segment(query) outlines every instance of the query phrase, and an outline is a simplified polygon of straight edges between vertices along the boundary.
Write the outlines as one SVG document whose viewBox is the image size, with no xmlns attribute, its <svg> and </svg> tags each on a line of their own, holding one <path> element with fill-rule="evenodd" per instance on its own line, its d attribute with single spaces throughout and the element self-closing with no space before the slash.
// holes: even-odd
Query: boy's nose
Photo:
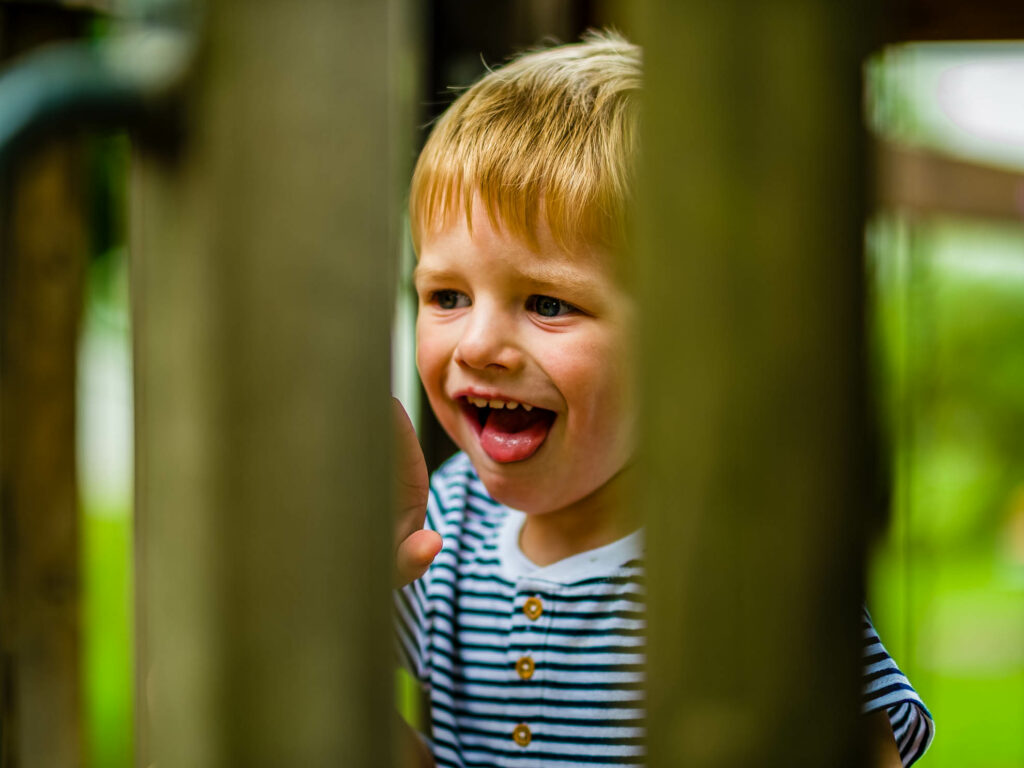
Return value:
<svg viewBox="0 0 1024 768">
<path fill-rule="evenodd" d="M 474 307 L 455 350 L 454 356 L 457 363 L 475 369 L 484 370 L 488 368 L 514 370 L 520 365 L 522 356 L 514 338 L 514 320 L 482 307 Z"/>
</svg>

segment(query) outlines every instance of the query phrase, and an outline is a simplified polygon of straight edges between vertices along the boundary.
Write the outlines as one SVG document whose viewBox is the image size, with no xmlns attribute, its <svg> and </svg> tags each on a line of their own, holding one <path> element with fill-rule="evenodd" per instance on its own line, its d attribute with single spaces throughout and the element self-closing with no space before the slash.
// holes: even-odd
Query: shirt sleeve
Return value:
<svg viewBox="0 0 1024 768">
<path fill-rule="evenodd" d="M 429 675 L 428 667 L 431 614 L 429 587 L 431 571 L 428 567 L 427 572 L 420 578 L 401 588 L 394 590 L 394 626 L 396 650 L 399 664 L 405 667 L 422 685 L 427 682 Z M 437 496 L 432 478 L 427 515 L 424 528 L 437 531 L 437 522 L 440 517 Z"/>
<path fill-rule="evenodd" d="M 863 637 L 864 686 L 862 704 L 862 711 L 867 714 L 884 708 L 887 712 L 903 765 L 910 766 L 920 758 L 928 748 L 934 736 L 934 723 L 930 713 L 916 691 L 883 646 L 866 610 L 862 616 Z"/>
<path fill-rule="evenodd" d="M 402 588 L 393 591 L 394 603 L 394 627 L 397 662 L 403 666 L 423 685 L 428 684 L 430 672 L 431 632 L 434 617 L 432 579 L 435 569 L 446 558 L 440 554 L 423 576 Z M 434 473 L 431 478 L 424 529 L 438 531 L 445 540 L 442 551 L 450 547 L 451 542 L 446 538 L 450 527 L 445 521 L 458 510 L 458 499 L 464 496 L 466 483 L 464 465 L 468 463 L 461 454 L 457 454 Z"/>
<path fill-rule="evenodd" d="M 421 579 L 393 592 L 394 600 L 394 627 L 397 661 L 422 683 L 427 682 L 427 672 L 428 604 L 424 587 Z"/>
</svg>

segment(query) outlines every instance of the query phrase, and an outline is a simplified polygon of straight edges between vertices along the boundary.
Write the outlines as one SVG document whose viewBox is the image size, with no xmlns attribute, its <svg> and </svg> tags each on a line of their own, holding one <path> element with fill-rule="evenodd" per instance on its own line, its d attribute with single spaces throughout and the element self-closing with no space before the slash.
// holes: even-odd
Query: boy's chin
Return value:
<svg viewBox="0 0 1024 768">
<path fill-rule="evenodd" d="M 471 449 L 463 448 L 470 458 L 490 497 L 502 504 L 524 512 L 534 512 L 540 501 L 544 497 L 543 482 L 538 482 L 536 477 L 529 477 L 532 458 L 522 462 L 502 463 L 496 462 L 489 458 L 479 445 L 474 445 Z"/>
<path fill-rule="evenodd" d="M 563 510 L 586 500 L 597 501 L 597 497 L 605 498 L 623 476 L 630 463 L 628 455 L 618 467 L 606 475 L 568 476 L 562 472 L 547 473 L 543 461 L 535 461 L 541 457 L 511 464 L 500 464 L 477 457 L 484 454 L 467 451 L 489 496 L 507 507 L 530 514 L 543 514 Z"/>
<path fill-rule="evenodd" d="M 563 498 L 565 490 L 563 483 L 536 477 L 528 477 L 526 473 L 521 474 L 508 469 L 513 466 L 508 464 L 483 466 L 474 461 L 479 476 L 491 498 L 507 507 L 530 514 L 542 514 L 567 506 L 578 499 Z"/>
<path fill-rule="evenodd" d="M 517 484 L 485 477 L 481 473 L 481 479 L 491 498 L 503 505 L 528 514 L 540 514 L 550 511 L 551 497 L 538 492 L 536 485 L 532 488 L 525 487 L 523 483 Z"/>
</svg>

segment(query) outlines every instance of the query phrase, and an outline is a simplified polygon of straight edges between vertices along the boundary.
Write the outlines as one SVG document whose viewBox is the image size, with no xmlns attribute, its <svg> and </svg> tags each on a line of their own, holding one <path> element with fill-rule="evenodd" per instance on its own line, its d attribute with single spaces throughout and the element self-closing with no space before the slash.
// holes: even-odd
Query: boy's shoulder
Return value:
<svg viewBox="0 0 1024 768">
<path fill-rule="evenodd" d="M 442 463 L 434 472 L 431 477 L 431 484 L 437 481 L 442 482 L 458 482 L 458 478 L 479 478 L 467 454 L 463 451 L 458 451 Z"/>
<path fill-rule="evenodd" d="M 461 536 L 461 532 L 465 531 L 481 539 L 491 538 L 508 515 L 510 509 L 491 498 L 465 452 L 458 452 L 439 467 L 431 477 L 427 516 L 427 527 L 439 532 L 444 536 Z"/>
</svg>

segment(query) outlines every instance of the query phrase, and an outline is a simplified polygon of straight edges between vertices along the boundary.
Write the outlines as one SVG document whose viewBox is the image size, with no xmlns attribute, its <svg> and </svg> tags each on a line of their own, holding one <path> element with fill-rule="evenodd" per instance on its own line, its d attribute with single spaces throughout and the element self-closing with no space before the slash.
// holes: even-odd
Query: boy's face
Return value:
<svg viewBox="0 0 1024 768">
<path fill-rule="evenodd" d="M 414 280 L 419 298 L 417 329 L 419 371 L 433 410 L 450 436 L 470 457 L 489 492 L 496 500 L 528 513 L 557 511 L 594 494 L 622 469 L 631 455 L 633 420 L 627 348 L 632 311 L 631 300 L 619 284 L 608 256 L 590 249 L 567 254 L 557 247 L 544 221 L 538 233 L 539 252 L 492 226 L 480 201 L 475 202 L 472 236 L 464 219 L 441 232 L 424 238 Z"/>
</svg>

